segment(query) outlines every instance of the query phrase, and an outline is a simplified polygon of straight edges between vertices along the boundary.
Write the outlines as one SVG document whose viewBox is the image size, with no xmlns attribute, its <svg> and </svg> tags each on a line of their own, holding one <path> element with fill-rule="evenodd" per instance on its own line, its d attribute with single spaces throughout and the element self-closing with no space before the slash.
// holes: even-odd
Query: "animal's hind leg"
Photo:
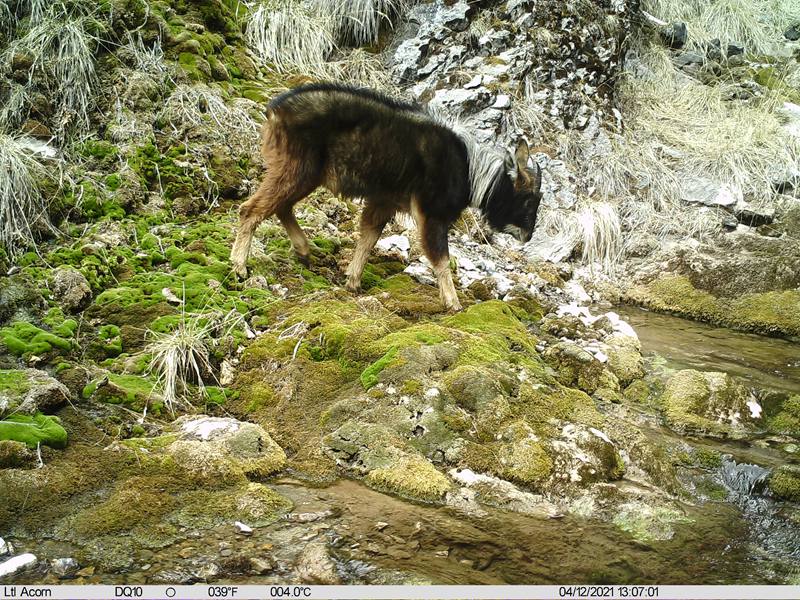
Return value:
<svg viewBox="0 0 800 600">
<path fill-rule="evenodd" d="M 284 204 L 275 214 L 281 222 L 288 234 L 294 249 L 299 259 L 304 265 L 308 265 L 310 253 L 308 240 L 302 229 L 299 225 L 293 213 L 293 206 L 290 204 Z"/>
<path fill-rule="evenodd" d="M 260 223 L 272 214 L 273 205 L 270 201 L 271 192 L 273 188 L 272 182 L 265 178 L 251 197 L 240 206 L 239 213 L 239 225 L 236 238 L 231 253 L 230 259 L 233 271 L 241 278 L 245 278 L 247 274 L 246 262 L 250 252 L 253 234 Z"/>
<path fill-rule="evenodd" d="M 385 226 L 395 213 L 394 207 L 380 206 L 367 201 L 361 215 L 360 224 L 360 235 L 353 258 L 347 270 L 346 290 L 356 292 L 360 290 L 363 270 L 370 253 L 378 240 Z"/>
<path fill-rule="evenodd" d="M 462 308 L 458 299 L 450 268 L 448 241 L 448 234 L 449 224 L 441 220 L 425 216 L 412 204 L 414 216 L 419 229 L 424 253 L 431 263 L 438 283 L 440 299 L 448 310 L 458 311 Z"/>
<path fill-rule="evenodd" d="M 273 163 L 256 192 L 240 208 L 239 230 L 231 254 L 231 262 L 234 270 L 242 279 L 247 275 L 246 263 L 255 229 L 265 219 L 273 214 L 277 214 L 288 233 L 295 249 L 301 258 L 308 258 L 308 242 L 292 213 L 292 207 L 317 187 L 320 182 L 316 161 L 307 159 L 290 161 L 279 156 Z"/>
</svg>

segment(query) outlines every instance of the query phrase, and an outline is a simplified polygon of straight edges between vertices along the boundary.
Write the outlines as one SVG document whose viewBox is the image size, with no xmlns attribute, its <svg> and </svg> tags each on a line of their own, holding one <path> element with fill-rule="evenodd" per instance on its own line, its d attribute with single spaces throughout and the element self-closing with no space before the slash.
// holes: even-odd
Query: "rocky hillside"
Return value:
<svg viewBox="0 0 800 600">
<path fill-rule="evenodd" d="M 449 507 L 462 520 L 501 510 L 542 520 L 576 517 L 607 524 L 640 544 L 665 543 L 711 516 L 733 487 L 724 440 L 773 451 L 756 488 L 771 512 L 769 535 L 798 539 L 800 395 L 763 389 L 720 372 L 675 369 L 643 356 L 637 334 L 607 303 L 621 300 L 755 332 L 787 337 L 800 336 L 799 51 L 800 10 L 791 1 L 687 3 L 678 0 L 415 2 L 179 0 L 0 0 L 0 271 L 0 437 L 0 556 L 36 552 L 17 576 L 31 580 L 178 582 L 254 577 L 326 583 L 373 581 L 363 571 L 342 567 L 339 513 L 308 518 L 281 481 L 305 488 L 349 479 L 410 502 Z M 524 136 L 543 171 L 545 197 L 535 238 L 524 247 L 465 213 L 450 235 L 462 312 L 443 312 L 431 272 L 405 223 L 396 222 L 367 265 L 359 297 L 343 291 L 344 269 L 353 251 L 360 202 L 317 190 L 297 211 L 313 244 L 310 265 L 298 263 L 282 226 L 270 220 L 258 229 L 247 281 L 236 281 L 228 263 L 239 207 L 263 175 L 256 141 L 265 103 L 274 94 L 305 81 L 343 79 L 421 102 L 472 129 L 481 142 L 509 147 Z M 758 581 L 785 582 L 797 577 L 800 549 L 759 539 L 751 543 L 770 558 Z M 257 529 L 293 540 L 285 551 L 231 541 L 236 520 L 239 539 Z M 174 562 L 195 556 L 197 538 L 221 552 L 177 569 Z M 395 568 L 385 581 L 413 582 L 409 569 Z M 375 556 L 352 547 L 351 560 L 371 562 Z"/>
</svg>

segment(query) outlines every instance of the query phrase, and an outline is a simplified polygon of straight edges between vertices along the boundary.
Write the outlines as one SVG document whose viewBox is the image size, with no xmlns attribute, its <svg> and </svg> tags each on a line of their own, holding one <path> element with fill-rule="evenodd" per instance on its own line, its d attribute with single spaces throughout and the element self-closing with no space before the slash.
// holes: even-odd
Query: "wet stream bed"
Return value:
<svg viewBox="0 0 800 600">
<path fill-rule="evenodd" d="M 572 583 L 749 584 L 798 582 L 800 570 L 800 510 L 796 504 L 776 502 L 762 495 L 766 469 L 747 465 L 747 460 L 772 468 L 792 458 L 764 444 L 684 439 L 649 420 L 646 434 L 671 443 L 713 447 L 724 456 L 722 464 L 701 476 L 724 492 L 712 498 L 700 494 L 682 503 L 684 515 L 668 540 L 643 541 L 602 520 L 566 514 L 555 518 L 538 518 L 487 507 L 483 515 L 468 514 L 451 508 L 417 504 L 375 491 L 358 482 L 344 479 L 321 489 L 287 477 L 266 481 L 269 486 L 293 502 L 293 512 L 272 524 L 242 535 L 231 523 L 211 529 L 187 532 L 184 538 L 172 545 L 131 555 L 123 566 L 112 569 L 88 567 L 73 575 L 72 583 L 190 583 L 206 581 L 237 583 L 340 583 L 539 584 Z M 752 385 L 795 393 L 800 391 L 800 357 L 795 344 L 711 327 L 625 307 L 618 312 L 638 331 L 644 355 L 659 354 L 671 368 L 718 370 L 746 379 Z M 37 539 L 7 538 L 18 552 L 33 552 L 42 560 L 38 568 L 12 576 L 15 583 L 53 583 L 59 580 L 47 562 L 63 556 L 80 556 L 82 550 L 44 534 Z"/>
</svg>

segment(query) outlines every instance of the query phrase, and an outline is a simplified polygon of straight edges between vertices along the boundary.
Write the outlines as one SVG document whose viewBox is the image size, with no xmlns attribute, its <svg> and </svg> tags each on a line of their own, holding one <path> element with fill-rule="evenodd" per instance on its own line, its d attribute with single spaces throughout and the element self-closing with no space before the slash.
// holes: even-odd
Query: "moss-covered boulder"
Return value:
<svg viewBox="0 0 800 600">
<path fill-rule="evenodd" d="M 0 418 L 13 412 L 30 416 L 39 412 L 51 412 L 67 403 L 70 399 L 71 395 L 67 387 L 43 371 L 35 369 L 23 370 L 0 370 Z"/>
<path fill-rule="evenodd" d="M 205 416 L 197 417 L 187 416 L 178 419 L 173 425 L 173 430 L 180 436 L 178 442 L 180 450 L 173 444 L 164 449 L 168 453 L 186 460 L 183 465 L 195 465 L 199 470 L 204 468 L 204 456 L 221 455 L 247 476 L 258 477 L 265 477 L 282 469 L 286 462 L 286 455 L 263 428 L 257 425 L 229 418 L 209 417 Z"/>
<path fill-rule="evenodd" d="M 590 353 L 574 342 L 562 341 L 551 346 L 545 351 L 543 356 L 547 363 L 556 370 L 559 382 L 567 386 L 575 387 L 589 393 L 593 393 L 600 385 L 600 378 L 604 366 Z"/>
<path fill-rule="evenodd" d="M 800 336 L 800 292 L 792 289 L 751 293 L 746 292 L 734 298 L 719 298 L 704 290 L 696 288 L 686 276 L 669 274 L 660 276 L 646 284 L 637 284 L 627 291 L 629 300 L 655 310 L 673 313 L 689 318 L 742 330 L 771 335 Z"/>
<path fill-rule="evenodd" d="M 8 416 L 0 422 L 0 441 L 8 440 L 25 443 L 29 448 L 36 448 L 40 444 L 57 448 L 64 448 L 67 443 L 67 434 L 58 417 L 38 413 L 32 416 L 15 414 Z"/>
<path fill-rule="evenodd" d="M 32 466 L 35 462 L 35 454 L 29 446 L 29 445 L 23 442 L 14 440 L 2 440 L 0 443 L 0 469 L 5 468 L 20 468 Z"/>
<path fill-rule="evenodd" d="M 764 405 L 767 421 L 767 427 L 771 432 L 800 438 L 800 395 L 770 394 L 764 401 Z M 773 402 L 769 396 L 775 397 Z"/>
<path fill-rule="evenodd" d="M 711 372 L 701 372 L 687 369 L 675 372 L 666 383 L 660 401 L 667 425 L 678 432 L 706 435 L 716 437 L 729 437 L 740 438 L 744 436 L 748 429 L 762 421 L 762 410 L 750 391 L 743 385 L 725 373 Z"/>
<path fill-rule="evenodd" d="M 645 375 L 644 366 L 641 354 L 641 346 L 638 339 L 621 333 L 615 333 L 605 337 L 604 342 L 608 347 L 608 364 L 611 371 L 617 378 L 621 386 L 626 386 Z"/>
<path fill-rule="evenodd" d="M 796 465 L 786 465 L 779 468 L 769 476 L 768 486 L 772 494 L 777 498 L 796 502 L 800 502 L 800 466 Z"/>
</svg>

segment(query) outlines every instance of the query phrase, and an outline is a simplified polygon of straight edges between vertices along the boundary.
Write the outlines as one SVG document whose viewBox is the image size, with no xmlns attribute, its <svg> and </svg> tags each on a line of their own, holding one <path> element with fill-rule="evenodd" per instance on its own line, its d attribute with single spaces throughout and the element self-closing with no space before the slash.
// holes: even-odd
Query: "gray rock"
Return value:
<svg viewBox="0 0 800 600">
<path fill-rule="evenodd" d="M 736 42 L 731 42 L 727 44 L 726 54 L 729 59 L 734 56 L 743 55 L 745 51 L 744 45 Z"/>
<path fill-rule="evenodd" d="M 426 38 L 412 38 L 401 43 L 394 53 L 392 70 L 396 79 L 400 81 L 414 80 L 416 77 L 417 70 L 429 48 L 430 40 Z"/>
<path fill-rule="evenodd" d="M 742 191 L 734 184 L 719 184 L 709 179 L 703 177 L 685 178 L 681 196 L 683 201 L 690 203 L 697 203 L 709 206 L 717 206 L 730 207 L 735 205 L 743 200 Z"/>
<path fill-rule="evenodd" d="M 459 113 L 468 111 L 471 112 L 479 110 L 488 106 L 491 100 L 491 94 L 485 87 L 480 87 L 475 89 L 441 89 L 436 91 L 429 104 L 432 108 Z"/>
<path fill-rule="evenodd" d="M 688 33 L 686 24 L 682 22 L 676 22 L 665 26 L 658 32 L 664 44 L 671 48 L 676 49 L 683 48 L 687 40 Z"/>
<path fill-rule="evenodd" d="M 60 267 L 54 272 L 52 288 L 54 298 L 62 307 L 67 312 L 73 313 L 82 310 L 88 305 L 92 298 L 92 293 L 88 282 L 84 275 L 75 269 L 67 267 Z"/>
<path fill-rule="evenodd" d="M 299 557 L 295 568 L 298 577 L 303 583 L 325 585 L 335 585 L 342 582 L 337 572 L 335 563 L 329 555 L 325 544 L 318 542 L 314 542 L 308 544 Z"/>
<path fill-rule="evenodd" d="M 67 558 L 61 558 L 52 560 L 50 564 L 52 572 L 57 576 L 62 579 L 74 577 L 80 567 L 79 563 L 73 558 L 69 557 Z"/>
<path fill-rule="evenodd" d="M 703 64 L 704 60 L 703 56 L 694 52 L 684 52 L 676 57 L 674 60 L 677 66 L 684 67 L 690 65 L 698 65 Z"/>
<path fill-rule="evenodd" d="M 509 95 L 505 94 L 499 94 L 496 98 L 494 103 L 491 108 L 504 110 L 511 108 L 511 99 Z"/>
<path fill-rule="evenodd" d="M 800 23 L 796 23 L 788 28 L 784 33 L 784 36 L 787 40 L 794 41 L 800 40 Z"/>
<path fill-rule="evenodd" d="M 12 411 L 30 415 L 39 412 L 51 412 L 68 402 L 71 396 L 67 387 L 43 371 L 35 369 L 27 369 L 22 372 L 28 378 L 23 387 L 0 389 L 0 417 L 7 413 Z"/>
</svg>

